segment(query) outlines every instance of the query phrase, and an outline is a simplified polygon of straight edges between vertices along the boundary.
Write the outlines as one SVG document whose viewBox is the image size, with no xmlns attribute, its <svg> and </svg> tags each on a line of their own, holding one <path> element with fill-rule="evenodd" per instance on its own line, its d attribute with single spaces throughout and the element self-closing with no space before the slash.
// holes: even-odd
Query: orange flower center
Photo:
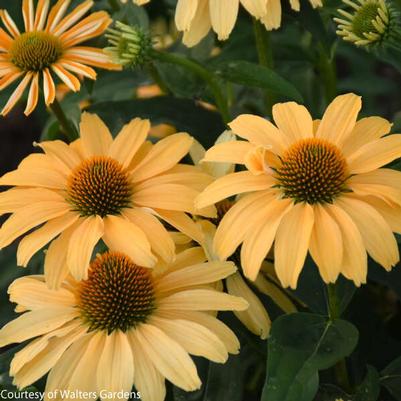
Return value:
<svg viewBox="0 0 401 401">
<path fill-rule="evenodd" d="M 128 174 L 118 161 L 106 156 L 96 156 L 82 162 L 71 174 L 68 180 L 67 188 L 68 200 L 75 211 L 79 212 L 81 216 L 97 215 L 104 217 L 107 215 L 119 215 L 123 209 L 131 205 L 131 201 L 132 187 L 129 182 Z"/>
<path fill-rule="evenodd" d="M 88 273 L 88 279 L 81 282 L 78 294 L 78 303 L 83 320 L 88 324 L 91 330 L 103 330 L 109 333 L 118 329 L 124 332 L 146 321 L 155 309 L 155 296 L 153 280 L 149 269 L 138 266 L 123 254 L 115 252 L 108 252 L 98 256 L 91 264 Z"/>
<path fill-rule="evenodd" d="M 332 203 L 335 198 L 341 193 L 347 191 L 345 183 L 348 176 L 346 161 L 339 149 L 334 145 L 324 140 L 316 138 L 311 138 L 299 141 L 291 146 L 284 154 L 281 160 L 281 166 L 276 169 L 276 176 L 278 180 L 278 186 L 283 191 L 284 197 L 293 199 L 297 202 L 306 202 L 310 204 L 323 203 Z"/>
<path fill-rule="evenodd" d="M 41 71 L 56 62 L 60 57 L 63 51 L 60 39 L 53 35 L 42 31 L 37 31 L 35 32 L 27 32 L 22 34 L 14 40 L 10 50 L 10 54 L 12 63 L 24 71 Z"/>
</svg>

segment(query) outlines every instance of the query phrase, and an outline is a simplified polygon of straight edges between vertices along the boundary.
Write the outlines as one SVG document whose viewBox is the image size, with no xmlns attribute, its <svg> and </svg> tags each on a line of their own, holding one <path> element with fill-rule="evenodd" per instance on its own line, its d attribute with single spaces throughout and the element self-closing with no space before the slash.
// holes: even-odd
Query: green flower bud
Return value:
<svg viewBox="0 0 401 401">
<path fill-rule="evenodd" d="M 345 5 L 349 6 L 349 10 L 339 9 L 338 12 L 342 17 L 333 19 L 338 25 L 337 34 L 345 40 L 353 43 L 358 46 L 367 47 L 376 47 L 385 43 L 383 42 L 394 40 L 399 35 L 398 31 L 399 29 L 398 25 L 399 17 L 398 13 L 386 0 L 342 0 Z"/>
<path fill-rule="evenodd" d="M 108 29 L 106 36 L 110 45 L 103 50 L 110 55 L 114 62 L 122 65 L 125 67 L 133 68 L 145 64 L 149 59 L 149 53 L 152 48 L 152 41 L 150 36 L 141 29 L 142 28 L 127 25 L 121 22 L 117 21 L 114 29 Z"/>
</svg>

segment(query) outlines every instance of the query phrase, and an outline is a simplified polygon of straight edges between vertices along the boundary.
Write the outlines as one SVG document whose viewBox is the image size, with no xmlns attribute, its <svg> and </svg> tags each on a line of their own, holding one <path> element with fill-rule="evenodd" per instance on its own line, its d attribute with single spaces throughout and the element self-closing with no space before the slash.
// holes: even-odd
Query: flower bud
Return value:
<svg viewBox="0 0 401 401">
<path fill-rule="evenodd" d="M 114 29 L 108 29 L 106 36 L 110 45 L 103 50 L 110 55 L 114 62 L 122 65 L 125 67 L 133 68 L 145 64 L 149 58 L 149 53 L 152 47 L 152 42 L 151 37 L 140 28 L 138 27 L 127 25 L 119 21 L 117 21 Z"/>
</svg>

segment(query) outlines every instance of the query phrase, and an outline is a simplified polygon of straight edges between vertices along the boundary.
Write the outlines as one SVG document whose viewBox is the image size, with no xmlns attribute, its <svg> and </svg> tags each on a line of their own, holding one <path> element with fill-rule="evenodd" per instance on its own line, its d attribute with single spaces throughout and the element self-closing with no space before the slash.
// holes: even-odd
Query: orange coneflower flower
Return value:
<svg viewBox="0 0 401 401">
<path fill-rule="evenodd" d="M 34 110 L 37 104 L 39 95 L 39 80 L 43 79 L 43 91 L 46 105 L 53 103 L 56 93 L 52 72 L 73 91 L 78 91 L 80 87 L 80 82 L 74 74 L 78 74 L 91 79 L 96 79 L 96 73 L 90 66 L 111 69 L 121 69 L 121 66 L 114 64 L 102 50 L 97 48 L 77 45 L 102 34 L 111 22 L 109 15 L 103 11 L 94 13 L 76 23 L 95 3 L 91 0 L 86 0 L 78 6 L 68 15 L 64 16 L 71 0 L 60 0 L 49 10 L 50 0 L 39 0 L 35 12 L 33 0 L 23 0 L 22 7 L 25 29 L 22 34 L 6 10 L 0 10 L 0 17 L 8 32 L 0 28 L 0 90 L 8 86 L 19 78 L 23 78 L 0 113 L 4 116 L 13 108 L 29 85 L 28 102 L 24 112 L 27 116 Z"/>
<path fill-rule="evenodd" d="M 367 254 L 389 271 L 399 260 L 399 251 L 393 232 L 401 232 L 401 172 L 381 167 L 401 156 L 401 135 L 388 135 L 392 124 L 378 116 L 356 120 L 361 107 L 361 98 L 353 94 L 347 94 L 336 98 L 329 106 L 321 121 L 313 121 L 306 108 L 293 102 L 276 104 L 272 111 L 277 127 L 263 118 L 251 115 L 241 115 L 229 125 L 235 133 L 248 141 L 235 141 L 214 146 L 206 154 L 205 161 L 231 162 L 243 164 L 246 169 L 220 178 L 210 185 L 197 199 L 197 206 L 204 207 L 236 194 L 244 194 L 236 204 L 227 212 L 217 230 L 214 243 L 216 251 L 221 259 L 228 258 L 242 242 L 241 261 L 246 276 L 254 280 L 266 255 L 274 243 L 275 268 L 283 286 L 295 288 L 308 251 L 316 263 L 325 282 L 335 282 L 340 272 L 358 285 L 367 281 Z"/>
<path fill-rule="evenodd" d="M 228 262 L 198 263 L 191 249 L 177 256 L 177 261 L 164 272 L 158 269 L 148 269 L 137 265 L 124 253 L 108 252 L 98 256 L 90 265 L 87 279 L 80 282 L 68 276 L 58 291 L 49 290 L 44 282 L 44 276 L 28 276 L 15 280 L 9 288 L 10 300 L 17 304 L 17 311 L 24 312 L 21 316 L 7 324 L 0 331 L 0 347 L 13 343 L 18 343 L 35 338 L 13 357 L 10 367 L 10 375 L 14 377 L 14 384 L 21 388 L 28 386 L 50 371 L 45 388 L 46 399 L 61 401 L 63 390 L 92 392 L 90 399 L 127 399 L 133 385 L 140 392 L 142 401 L 163 401 L 165 397 L 165 378 L 177 386 L 187 391 L 199 389 L 201 384 L 196 367 L 189 354 L 203 357 L 218 363 L 225 363 L 229 353 L 238 353 L 239 343 L 234 333 L 223 323 L 207 311 L 232 310 L 245 310 L 248 305 L 243 299 L 213 290 L 212 284 L 236 271 L 234 265 Z"/>
<path fill-rule="evenodd" d="M 0 178 L 0 185 L 17 186 L 0 194 L 0 214 L 13 213 L 0 229 L 0 248 L 4 247 L 33 228 L 43 224 L 40 228 L 23 238 L 18 247 L 17 260 L 19 265 L 25 266 L 36 252 L 51 241 L 45 260 L 45 274 L 50 287 L 57 287 L 69 271 L 78 280 L 86 278 L 88 265 L 95 245 L 102 239 L 111 250 L 124 250 L 139 266 L 152 267 L 157 261 L 156 255 L 167 262 L 173 260 L 175 256 L 173 241 L 158 217 L 195 239 L 202 235 L 196 225 L 186 213 L 195 213 L 194 200 L 202 189 L 211 182 L 211 178 L 196 167 L 177 163 L 187 154 L 193 140 L 186 132 L 171 135 L 153 145 L 150 141 L 146 141 L 150 126 L 149 120 L 135 119 L 123 127 L 114 140 L 105 124 L 95 115 L 84 113 L 80 126 L 80 139 L 68 145 L 60 141 L 48 141 L 38 144 L 46 154 L 32 154 L 22 161 L 17 170 L 6 174 Z M 214 210 L 204 210 L 207 216 Z"/>
</svg>

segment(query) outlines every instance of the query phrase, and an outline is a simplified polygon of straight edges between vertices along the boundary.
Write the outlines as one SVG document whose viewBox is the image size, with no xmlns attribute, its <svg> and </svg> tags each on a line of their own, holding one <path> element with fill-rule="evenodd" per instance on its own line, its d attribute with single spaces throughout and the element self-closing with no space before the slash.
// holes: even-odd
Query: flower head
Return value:
<svg viewBox="0 0 401 401">
<path fill-rule="evenodd" d="M 392 11 L 385 0 L 359 0 L 357 1 L 347 0 L 342 1 L 351 8 L 347 11 L 339 8 L 338 12 L 341 14 L 341 18 L 334 18 L 338 25 L 337 34 L 347 41 L 354 43 L 358 46 L 370 46 L 379 43 L 384 40 L 389 33 L 392 17 Z"/>
<path fill-rule="evenodd" d="M 313 121 L 306 108 L 293 102 L 277 104 L 273 107 L 273 116 L 277 127 L 263 118 L 251 115 L 241 115 L 229 125 L 234 133 L 246 140 L 228 142 L 214 146 L 205 155 L 205 161 L 231 162 L 243 165 L 246 169 L 220 178 L 206 188 L 196 201 L 198 208 L 213 204 L 237 194 L 242 196 L 222 219 L 215 236 L 214 245 L 219 258 L 223 260 L 233 254 L 241 242 L 241 264 L 247 277 L 255 281 L 264 259 L 274 243 L 274 256 L 276 272 L 283 286 L 295 288 L 308 251 L 316 263 L 324 282 L 335 282 L 340 273 L 358 285 L 366 281 L 367 269 L 367 254 L 389 271 L 399 260 L 399 251 L 393 232 L 401 232 L 401 172 L 381 167 L 401 156 L 401 135 L 388 135 L 392 124 L 378 116 L 356 120 L 361 107 L 361 99 L 352 93 L 336 98 L 329 106 L 321 120 Z"/>
<path fill-rule="evenodd" d="M 179 263 L 171 265 L 166 272 L 139 266 L 124 253 L 108 252 L 100 255 L 90 264 L 88 278 L 80 283 L 70 276 L 66 277 L 58 291 L 49 290 L 44 282 L 44 276 L 28 276 L 15 280 L 9 288 L 10 300 L 17 304 L 17 310 L 25 313 L 0 329 L 0 347 L 36 338 L 15 355 L 10 367 L 10 374 L 19 388 L 24 388 L 37 380 L 49 371 L 45 393 L 71 389 L 78 391 L 93 392 L 93 399 L 100 397 L 107 400 L 107 394 L 129 393 L 134 384 L 144 401 L 163 401 L 165 397 L 165 378 L 187 391 L 197 390 L 201 385 L 196 367 L 189 355 L 201 356 L 218 363 L 225 363 L 229 353 L 238 353 L 239 343 L 232 330 L 206 311 L 239 310 L 247 309 L 247 303 L 243 299 L 225 294 L 212 289 L 213 283 L 235 272 L 234 264 L 228 262 L 198 263 L 190 251 L 178 256 Z M 123 395 L 116 399 L 128 399 Z"/>
<path fill-rule="evenodd" d="M 158 257 L 169 263 L 174 257 L 174 242 L 159 219 L 163 219 L 179 230 L 196 237 L 199 230 L 186 213 L 195 213 L 194 200 L 197 195 L 211 181 L 210 177 L 193 166 L 178 164 L 191 147 L 192 139 L 188 134 L 180 133 L 169 136 L 154 145 L 146 141 L 150 126 L 149 121 L 137 118 L 125 125 L 114 140 L 104 123 L 95 115 L 83 113 L 80 129 L 80 139 L 68 145 L 60 141 L 49 141 L 38 144 L 46 154 L 32 154 L 22 161 L 17 170 L 0 177 L 0 185 L 8 185 L 17 187 L 0 194 L 0 213 L 13 213 L 0 230 L 0 247 L 5 247 L 20 236 L 42 224 L 40 228 L 24 237 L 18 246 L 17 259 L 19 265 L 26 266 L 33 254 L 51 241 L 45 260 L 45 274 L 50 287 L 57 287 L 70 270 L 75 279 L 79 280 L 88 278 L 88 265 L 95 245 L 102 239 L 111 250 L 123 250 L 139 265 L 149 267 L 154 265 Z M 213 209 L 204 210 L 206 215 L 213 214 Z"/>
<path fill-rule="evenodd" d="M 106 35 L 108 39 L 110 46 L 104 49 L 109 54 L 115 63 L 123 65 L 125 67 L 134 67 L 143 65 L 149 59 L 149 51 L 152 46 L 152 41 L 149 35 L 146 34 L 143 30 L 138 27 L 133 27 L 117 21 L 114 29 L 109 29 Z"/>
<path fill-rule="evenodd" d="M 186 0 L 178 0 L 175 19 L 178 30 L 184 32 L 183 43 L 190 47 L 195 45 L 201 41 L 208 33 L 212 29 L 218 36 L 218 40 L 227 40 L 235 25 L 237 18 L 240 4 L 255 18 L 259 20 L 265 25 L 266 29 L 271 30 L 279 28 L 281 24 L 281 0 L 221 0 L 217 1 L 209 0 L 197 0 L 189 2 Z M 300 4 L 299 0 L 290 0 L 291 9 L 298 11 L 300 10 Z M 309 0 L 314 8 L 322 5 L 321 0 Z"/>
<path fill-rule="evenodd" d="M 80 87 L 80 82 L 74 74 L 78 74 L 91 79 L 96 79 L 96 73 L 91 66 L 109 69 L 119 69 L 120 65 L 113 64 L 101 49 L 78 45 L 103 33 L 111 22 L 109 15 L 102 11 L 93 13 L 81 21 L 77 22 L 95 3 L 91 0 L 85 0 L 68 15 L 64 15 L 70 2 L 66 0 L 60 0 L 49 10 L 50 0 L 39 0 L 35 11 L 32 0 L 23 0 L 22 9 L 24 20 L 25 31 L 21 33 L 6 10 L 0 10 L 0 17 L 7 31 L 0 28 L 0 59 L 1 63 L 0 80 L 0 91 L 18 79 L 23 78 L 0 113 L 5 116 L 15 105 L 21 97 L 25 90 L 29 86 L 28 102 L 24 114 L 29 115 L 35 108 L 38 101 L 40 80 L 42 80 L 44 96 L 46 105 L 53 103 L 56 94 L 55 85 L 52 74 L 54 74 L 73 91 L 78 91 Z"/>
</svg>

